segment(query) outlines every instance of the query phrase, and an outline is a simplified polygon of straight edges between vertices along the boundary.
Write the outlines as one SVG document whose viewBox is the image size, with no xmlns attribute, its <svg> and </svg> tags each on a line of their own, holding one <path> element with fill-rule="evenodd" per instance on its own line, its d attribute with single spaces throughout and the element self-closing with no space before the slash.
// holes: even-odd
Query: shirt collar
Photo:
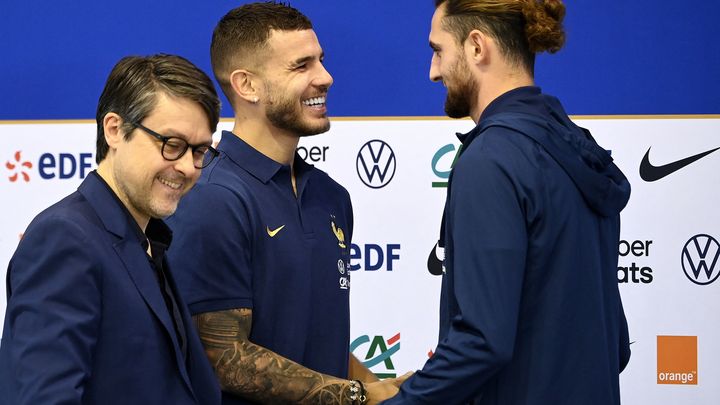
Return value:
<svg viewBox="0 0 720 405">
<path fill-rule="evenodd" d="M 229 131 L 223 131 L 221 141 L 218 146 L 218 150 L 226 155 L 237 165 L 242 168 L 262 182 L 266 184 L 282 169 L 290 170 L 289 165 L 284 165 L 275 161 L 261 153 L 239 137 Z M 294 158 L 294 166 L 296 178 L 298 182 L 305 177 L 303 174 L 310 170 L 313 166 L 305 162 L 296 152 Z"/>
</svg>

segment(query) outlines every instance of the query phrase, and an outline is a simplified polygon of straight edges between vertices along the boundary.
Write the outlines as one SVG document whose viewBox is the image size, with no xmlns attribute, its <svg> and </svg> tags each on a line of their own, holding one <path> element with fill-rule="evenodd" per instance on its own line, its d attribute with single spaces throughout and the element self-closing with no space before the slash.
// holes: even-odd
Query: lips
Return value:
<svg viewBox="0 0 720 405">
<path fill-rule="evenodd" d="M 168 179 L 160 177 L 157 177 L 158 181 L 163 184 L 173 189 L 174 190 L 178 190 L 182 188 L 183 182 L 181 181 L 172 181 Z"/>
<path fill-rule="evenodd" d="M 313 107 L 321 107 L 325 106 L 326 102 L 326 97 L 322 96 L 318 97 L 313 97 L 302 101 L 302 104 L 306 106 Z"/>
</svg>

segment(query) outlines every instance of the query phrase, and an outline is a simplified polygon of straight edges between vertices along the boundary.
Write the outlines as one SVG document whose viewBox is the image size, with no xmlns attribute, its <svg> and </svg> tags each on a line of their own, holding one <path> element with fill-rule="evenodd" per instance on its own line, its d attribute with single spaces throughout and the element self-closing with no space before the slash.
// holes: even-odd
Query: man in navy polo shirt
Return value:
<svg viewBox="0 0 720 405">
<path fill-rule="evenodd" d="M 233 132 L 223 132 L 218 148 L 221 156 L 212 163 L 169 221 L 177 236 L 170 254 L 180 288 L 191 309 L 205 347 L 221 385 L 225 404 L 270 403 L 353 404 L 375 403 L 394 394 L 400 381 L 380 382 L 349 353 L 349 251 L 353 225 L 352 209 L 348 192 L 325 173 L 304 162 L 295 152 L 300 137 L 326 132 L 331 126 L 326 114 L 326 97 L 333 80 L 322 64 L 323 52 L 309 20 L 294 8 L 278 3 L 254 3 L 231 10 L 216 26 L 210 51 L 214 73 L 236 114 Z"/>
</svg>

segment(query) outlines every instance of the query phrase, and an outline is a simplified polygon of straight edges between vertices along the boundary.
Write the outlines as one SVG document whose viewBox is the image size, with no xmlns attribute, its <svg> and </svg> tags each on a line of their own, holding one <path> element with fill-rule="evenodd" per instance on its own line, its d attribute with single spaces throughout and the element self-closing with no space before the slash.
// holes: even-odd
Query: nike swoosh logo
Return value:
<svg viewBox="0 0 720 405">
<path fill-rule="evenodd" d="M 441 259 L 437 255 L 436 249 L 438 245 L 437 246 L 437 242 L 433 247 L 429 255 L 427 262 L 427 267 L 429 272 L 433 275 L 443 275 L 443 264 Z"/>
<path fill-rule="evenodd" d="M 649 161 L 650 148 L 648 149 L 641 162 L 639 169 L 640 177 L 647 182 L 653 182 L 661 179 L 681 169 L 719 149 L 720 147 L 718 147 L 683 159 L 660 166 L 654 166 Z"/>
<path fill-rule="evenodd" d="M 267 233 L 271 238 L 276 236 L 285 226 L 286 225 L 282 225 L 274 230 L 270 230 L 270 229 L 267 225 L 266 227 Z"/>
</svg>

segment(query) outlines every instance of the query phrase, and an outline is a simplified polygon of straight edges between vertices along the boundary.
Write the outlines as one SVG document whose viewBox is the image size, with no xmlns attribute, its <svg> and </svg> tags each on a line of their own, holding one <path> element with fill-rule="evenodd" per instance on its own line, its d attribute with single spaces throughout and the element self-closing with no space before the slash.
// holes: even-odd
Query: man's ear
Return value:
<svg viewBox="0 0 720 405">
<path fill-rule="evenodd" d="M 259 96 L 257 89 L 259 86 L 259 77 L 255 74 L 244 69 L 240 69 L 233 71 L 230 75 L 230 83 L 237 97 L 250 103 L 257 103 Z"/>
<path fill-rule="evenodd" d="M 104 116 L 103 121 L 103 126 L 105 139 L 110 149 L 116 149 L 119 143 L 124 141 L 124 135 L 121 127 L 124 122 L 122 118 L 117 114 L 113 112 L 109 112 Z"/>
<path fill-rule="evenodd" d="M 483 64 L 488 62 L 490 57 L 490 49 L 492 44 L 491 38 L 480 30 L 472 30 L 468 35 L 468 36 L 463 46 L 467 62 L 474 64 Z"/>
</svg>

